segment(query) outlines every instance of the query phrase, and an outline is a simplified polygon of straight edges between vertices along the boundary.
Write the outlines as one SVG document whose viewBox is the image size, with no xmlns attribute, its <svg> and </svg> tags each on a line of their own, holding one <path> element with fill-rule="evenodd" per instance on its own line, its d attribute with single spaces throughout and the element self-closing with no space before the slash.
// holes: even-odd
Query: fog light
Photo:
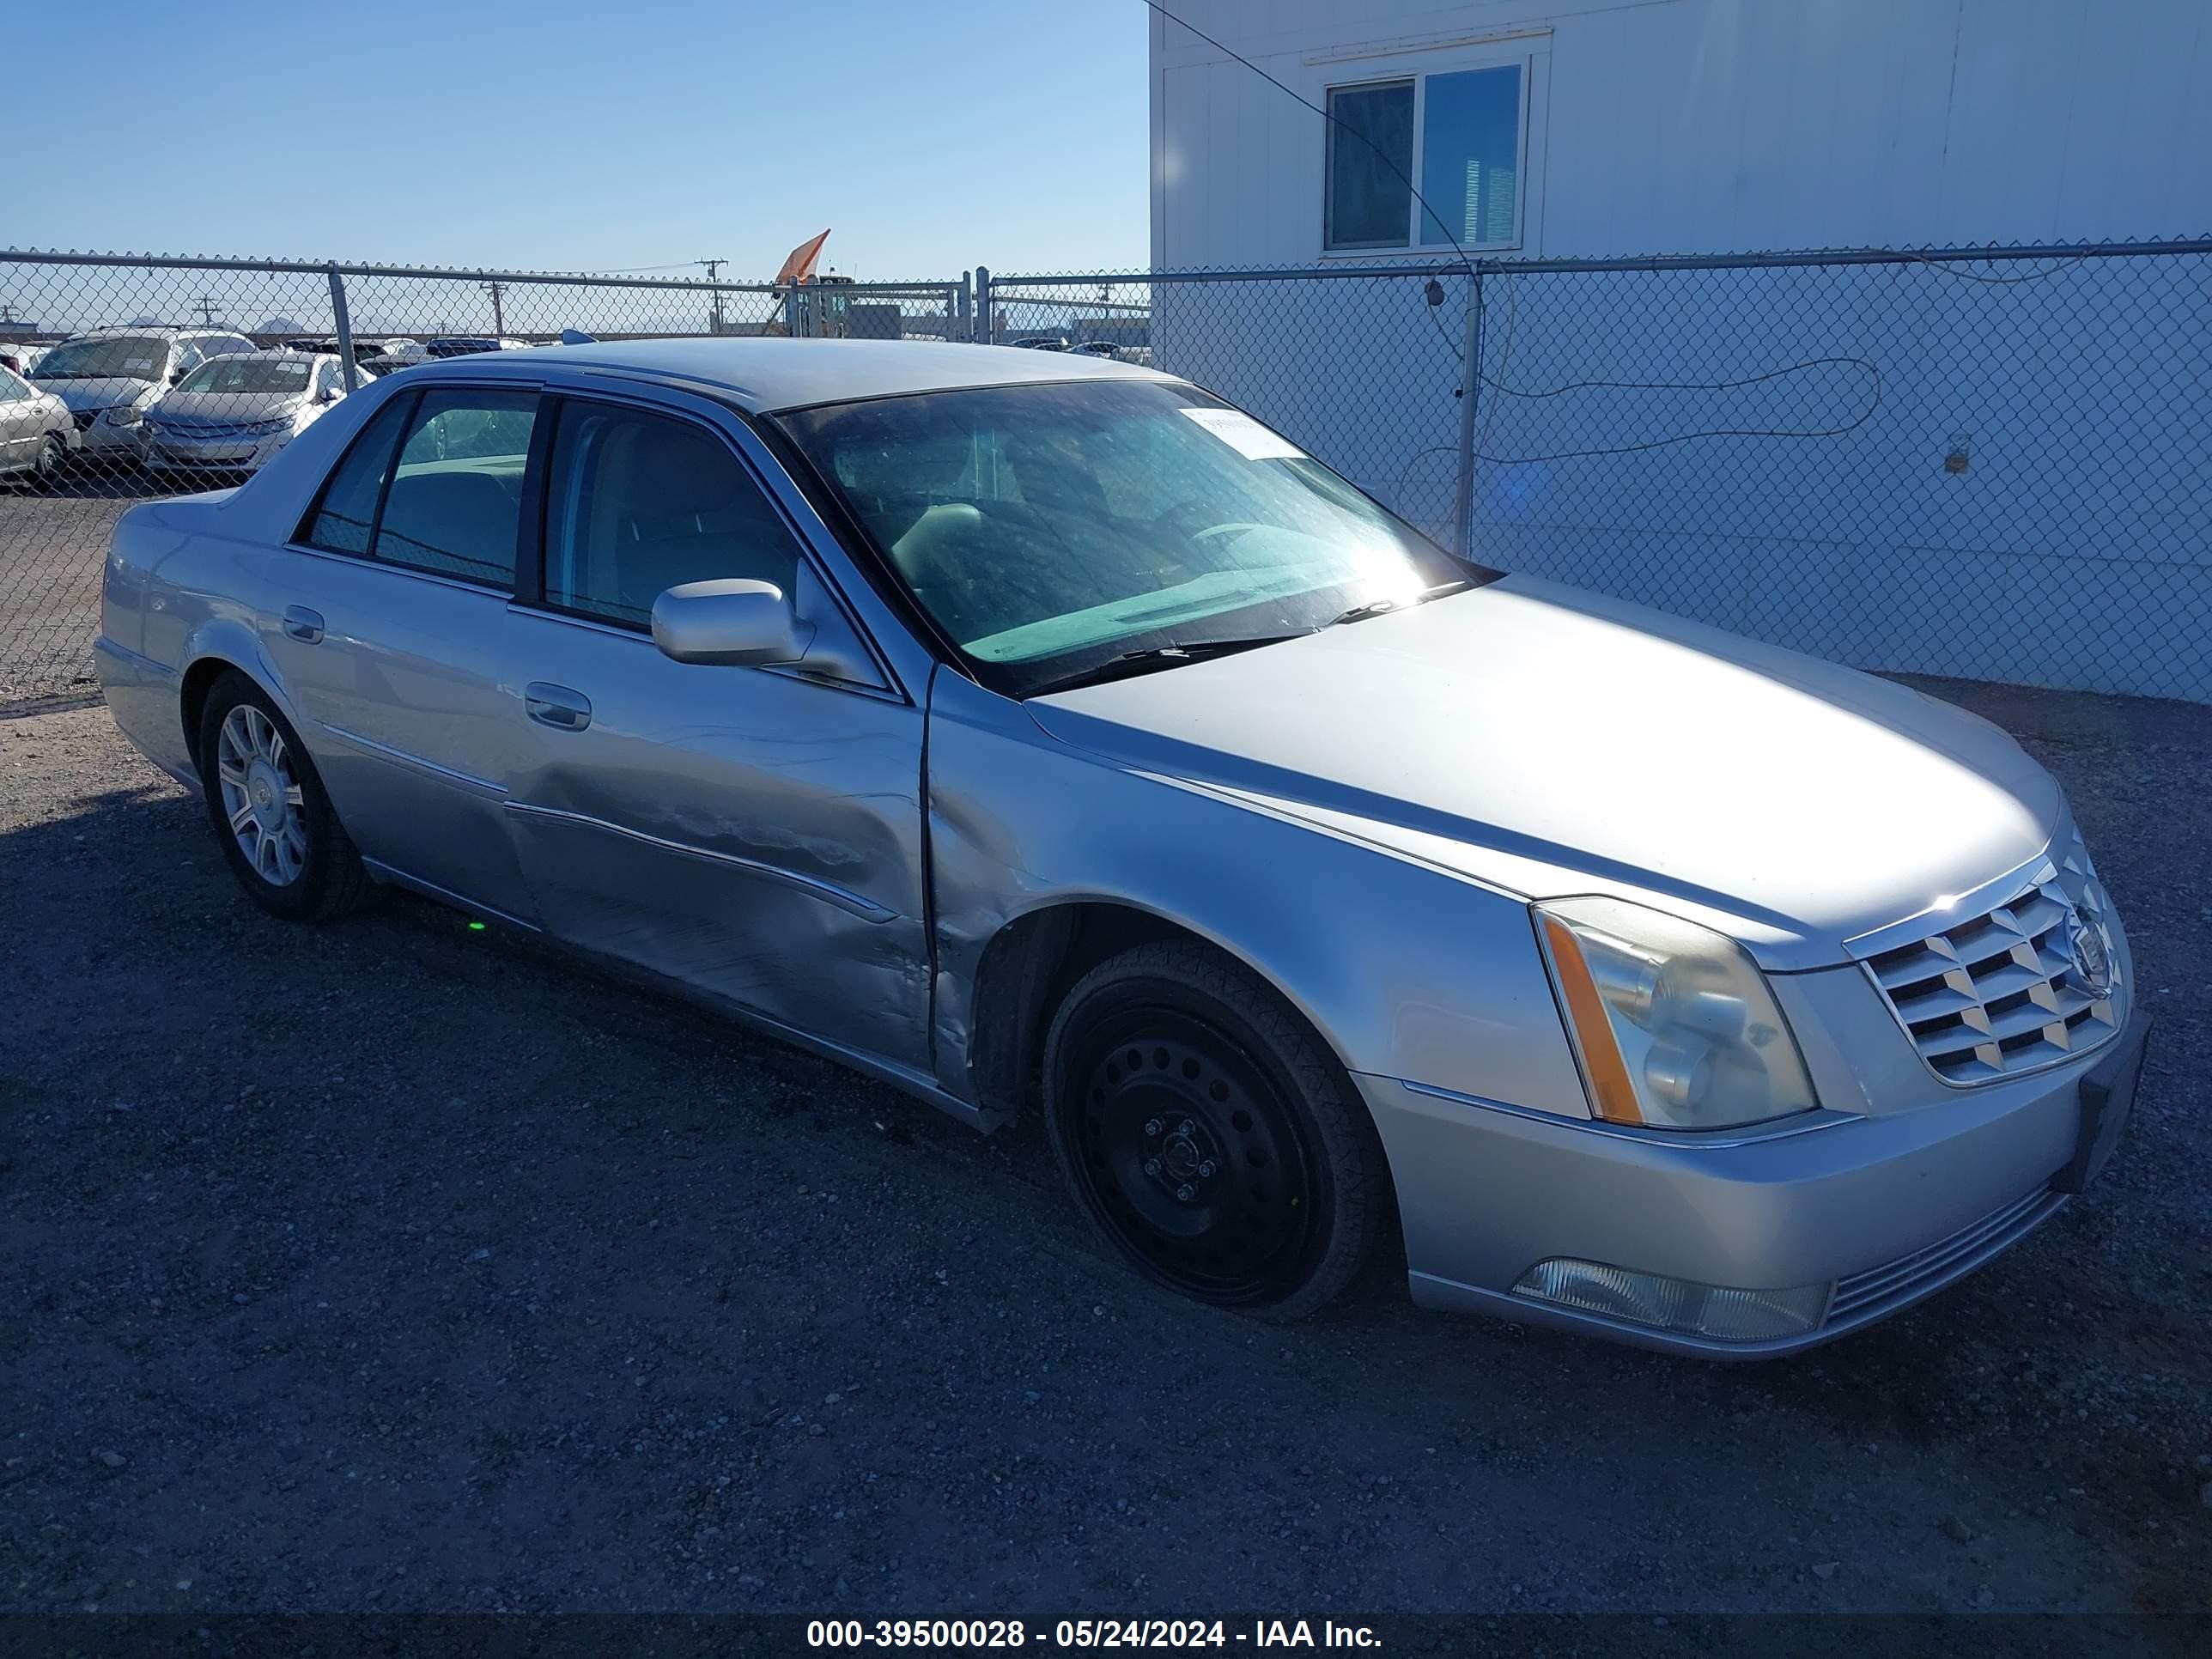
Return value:
<svg viewBox="0 0 2212 1659">
<path fill-rule="evenodd" d="M 1726 1341 L 1761 1341 L 1800 1334 L 1814 1329 L 1825 1312 L 1832 1287 L 1826 1284 L 1779 1290 L 1757 1290 L 1719 1287 L 1569 1258 L 1553 1258 L 1533 1266 L 1513 1287 L 1516 1295 L 1644 1326 Z"/>
</svg>

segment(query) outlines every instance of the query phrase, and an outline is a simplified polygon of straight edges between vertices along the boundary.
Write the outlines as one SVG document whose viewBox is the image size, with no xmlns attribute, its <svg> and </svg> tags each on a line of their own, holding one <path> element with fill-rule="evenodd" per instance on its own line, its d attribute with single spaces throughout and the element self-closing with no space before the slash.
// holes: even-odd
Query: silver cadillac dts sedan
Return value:
<svg viewBox="0 0 2212 1659">
<path fill-rule="evenodd" d="M 155 763 L 200 792 L 239 883 L 277 916 L 326 921 L 392 883 L 679 989 L 917 1094 L 980 1129 L 1038 1113 L 1072 1198 L 1109 1249 L 1152 1279 L 1209 1303 L 1286 1318 L 1328 1301 L 1395 1228 L 1416 1299 L 1717 1357 L 1777 1354 L 1837 1336 L 1931 1293 L 2021 1239 L 2096 1175 L 2127 1117 L 2144 1042 L 2127 942 L 2057 785 L 1997 728 L 1909 690 L 1616 602 L 1455 560 L 1261 423 L 1182 380 L 1100 359 L 961 345 L 761 339 L 594 345 L 455 359 L 370 386 L 304 431 L 243 489 L 135 507 L 118 524 L 106 569 L 99 670 L 118 724 Z"/>
</svg>

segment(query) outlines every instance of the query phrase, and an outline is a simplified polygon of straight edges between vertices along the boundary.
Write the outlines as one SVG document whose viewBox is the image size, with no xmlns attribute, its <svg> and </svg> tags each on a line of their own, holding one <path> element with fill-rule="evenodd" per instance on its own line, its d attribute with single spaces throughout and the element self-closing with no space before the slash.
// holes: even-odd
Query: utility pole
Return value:
<svg viewBox="0 0 2212 1659">
<path fill-rule="evenodd" d="M 504 337 L 503 310 L 503 296 L 508 285 L 502 282 L 494 281 L 480 284 L 480 289 L 490 295 L 494 311 L 495 337 Z"/>
<path fill-rule="evenodd" d="M 719 336 L 724 332 L 724 319 L 721 296 L 718 289 L 712 295 L 710 302 L 709 335 Z M 705 268 L 710 284 L 717 280 L 720 265 L 728 261 L 721 258 L 701 258 L 691 262 Z"/>
<path fill-rule="evenodd" d="M 215 323 L 217 303 L 213 296 L 204 294 L 194 301 L 201 314 L 201 319 L 204 325 L 211 325 Z"/>
</svg>

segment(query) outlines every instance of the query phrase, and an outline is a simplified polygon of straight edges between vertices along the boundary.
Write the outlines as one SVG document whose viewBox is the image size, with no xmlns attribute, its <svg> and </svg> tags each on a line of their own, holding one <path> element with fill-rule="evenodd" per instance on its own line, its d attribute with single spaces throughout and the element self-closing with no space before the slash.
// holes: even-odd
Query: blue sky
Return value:
<svg viewBox="0 0 2212 1659">
<path fill-rule="evenodd" d="M 7 190 L 6 241 L 18 247 L 246 255 L 581 270 L 726 257 L 725 278 L 766 277 L 792 246 L 830 226 L 829 263 L 862 281 L 941 277 L 983 262 L 1002 270 L 1142 266 L 1148 254 L 1146 12 L 1139 0 L 1010 0 L 984 7 L 883 0 L 714 4 L 661 0 L 380 0 L 369 6 L 247 0 L 77 3 L 9 8 L 10 94 L 40 164 L 19 168 Z"/>
</svg>

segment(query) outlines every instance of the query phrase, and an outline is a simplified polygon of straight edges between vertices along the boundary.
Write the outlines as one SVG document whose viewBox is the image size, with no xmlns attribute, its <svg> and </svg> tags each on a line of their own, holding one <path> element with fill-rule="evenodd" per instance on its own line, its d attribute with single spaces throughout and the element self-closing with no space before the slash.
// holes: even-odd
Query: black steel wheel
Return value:
<svg viewBox="0 0 2212 1659">
<path fill-rule="evenodd" d="M 1358 1273 L 1382 1209 L 1380 1151 L 1364 1113 L 1334 1059 L 1281 999 L 1217 953 L 1194 945 L 1161 942 L 1125 952 L 1085 975 L 1068 994 L 1048 1036 L 1045 1067 L 1048 1122 L 1056 1158 L 1079 1207 L 1113 1249 L 1159 1284 L 1203 1302 L 1277 1318 L 1296 1318 L 1323 1304 Z"/>
</svg>

